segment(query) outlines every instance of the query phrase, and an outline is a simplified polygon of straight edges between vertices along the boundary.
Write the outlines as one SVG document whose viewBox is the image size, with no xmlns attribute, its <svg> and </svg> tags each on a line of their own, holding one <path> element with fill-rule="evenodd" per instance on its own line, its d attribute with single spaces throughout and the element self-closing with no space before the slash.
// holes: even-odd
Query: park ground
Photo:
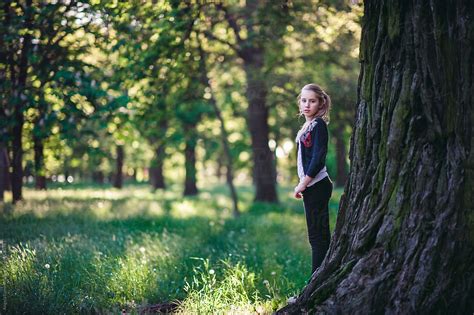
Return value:
<svg viewBox="0 0 474 315">
<path fill-rule="evenodd" d="M 170 186 L 166 191 L 151 191 L 148 185 L 127 185 L 122 191 L 106 186 L 82 185 L 77 184 L 41 191 L 25 188 L 24 201 L 14 207 L 6 204 L 0 217 L 0 239 L 3 243 L 1 266 L 3 273 L 3 310 L 9 313 L 41 313 L 45 314 L 74 313 L 138 313 L 159 308 L 168 303 L 179 302 L 175 312 L 186 313 L 269 313 L 284 305 L 288 297 L 297 293 L 303 288 L 310 276 L 311 261 L 302 201 L 292 198 L 293 187 L 278 187 L 280 205 L 251 202 L 254 194 L 251 186 L 237 186 L 242 214 L 239 218 L 232 218 L 232 204 L 227 187 L 222 184 L 201 188 L 199 196 L 182 198 L 181 185 Z M 334 189 L 330 205 L 330 225 L 333 232 L 342 188 Z"/>
</svg>

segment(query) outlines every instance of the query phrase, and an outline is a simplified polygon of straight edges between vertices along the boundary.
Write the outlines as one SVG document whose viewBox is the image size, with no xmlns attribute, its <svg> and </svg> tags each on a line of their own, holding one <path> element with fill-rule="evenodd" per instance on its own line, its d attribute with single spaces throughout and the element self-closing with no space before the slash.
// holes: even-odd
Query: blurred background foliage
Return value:
<svg viewBox="0 0 474 315">
<path fill-rule="evenodd" d="M 275 165 L 274 185 L 296 183 L 296 149 L 294 137 L 303 120 L 298 114 L 296 98 L 303 84 L 314 82 L 322 86 L 333 99 L 330 125 L 330 145 L 327 161 L 329 173 L 339 187 L 344 184 L 349 166 L 348 151 L 356 98 L 361 7 L 340 1 L 216 1 L 70 1 L 5 1 L 1 13 L 0 83 L 1 99 L 0 149 L 6 162 L 2 162 L 1 191 L 13 189 L 13 201 L 22 198 L 20 183 L 35 184 L 38 189 L 45 189 L 52 182 L 76 183 L 81 182 L 111 183 L 120 188 L 124 182 L 150 182 L 153 187 L 166 189 L 166 183 L 179 183 L 192 188 L 187 194 L 194 194 L 207 183 L 224 182 L 229 160 L 234 171 L 232 180 L 238 184 L 259 184 L 255 165 L 259 152 L 272 152 L 272 159 L 264 155 L 265 162 Z M 255 122 L 268 128 L 252 128 L 253 108 L 260 101 L 268 113 Z M 225 140 L 221 137 L 223 129 L 216 115 L 221 116 L 225 126 Z M 222 142 L 227 140 L 230 158 L 226 154 Z M 268 139 L 263 147 L 254 139 Z"/>
<path fill-rule="evenodd" d="M 301 202 L 290 196 L 297 181 L 295 135 L 305 120 L 298 115 L 297 97 L 302 86 L 311 82 L 321 85 L 332 98 L 329 150 L 326 165 L 336 186 L 330 204 L 331 230 L 335 223 L 339 201 L 349 168 L 348 154 L 357 92 L 361 7 L 337 0 L 259 1 L 147 1 L 5 0 L 0 9 L 0 164 L 0 239 L 8 257 L 0 262 L 5 281 L 6 311 L 12 313 L 136 312 L 159 302 L 180 300 L 179 312 L 271 313 L 307 282 L 310 259 Z"/>
</svg>

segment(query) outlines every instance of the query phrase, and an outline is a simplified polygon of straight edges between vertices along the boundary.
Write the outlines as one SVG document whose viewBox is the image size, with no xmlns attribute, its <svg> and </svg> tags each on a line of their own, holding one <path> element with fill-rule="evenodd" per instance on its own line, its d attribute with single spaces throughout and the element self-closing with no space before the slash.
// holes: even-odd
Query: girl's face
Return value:
<svg viewBox="0 0 474 315">
<path fill-rule="evenodd" d="M 314 116 L 317 112 L 319 105 L 319 100 L 315 92 L 310 90 L 302 90 L 301 93 L 300 102 L 299 106 L 301 111 L 307 119 L 310 119 L 314 117 Z"/>
</svg>

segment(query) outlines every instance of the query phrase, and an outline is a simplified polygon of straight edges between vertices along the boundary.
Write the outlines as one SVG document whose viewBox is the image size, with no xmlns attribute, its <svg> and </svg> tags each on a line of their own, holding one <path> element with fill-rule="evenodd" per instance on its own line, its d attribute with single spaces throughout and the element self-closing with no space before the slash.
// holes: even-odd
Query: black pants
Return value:
<svg viewBox="0 0 474 315">
<path fill-rule="evenodd" d="M 308 187 L 302 192 L 308 232 L 308 236 L 312 251 L 312 274 L 320 266 L 326 254 L 329 247 L 330 241 L 329 216 L 328 205 L 333 189 L 333 184 L 329 177 L 325 177 L 325 178 Z"/>
</svg>

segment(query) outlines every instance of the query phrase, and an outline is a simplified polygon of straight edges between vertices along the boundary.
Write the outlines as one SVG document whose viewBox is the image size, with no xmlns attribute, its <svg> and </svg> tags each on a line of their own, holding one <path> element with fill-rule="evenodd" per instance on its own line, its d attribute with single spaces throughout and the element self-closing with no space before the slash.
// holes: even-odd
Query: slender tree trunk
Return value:
<svg viewBox="0 0 474 315">
<path fill-rule="evenodd" d="M 38 190 L 46 190 L 46 179 L 45 175 L 44 156 L 44 150 L 43 139 L 33 136 L 34 148 L 35 171 L 35 188 Z"/>
<path fill-rule="evenodd" d="M 222 175 L 222 170 L 223 164 L 222 157 L 220 154 L 217 159 L 217 166 L 215 175 L 220 183 Z"/>
<path fill-rule="evenodd" d="M 116 172 L 113 181 L 113 187 L 120 189 L 123 187 L 123 174 L 124 154 L 124 150 L 123 145 L 117 145 L 116 148 Z"/>
<path fill-rule="evenodd" d="M 28 56 L 30 52 L 31 42 L 31 33 L 26 33 L 23 38 L 20 58 L 18 66 L 19 70 L 18 77 L 18 81 L 14 89 L 14 98 L 15 106 L 13 115 L 15 122 L 14 126 L 12 129 L 12 149 L 13 153 L 12 164 L 13 172 L 11 180 L 12 180 L 12 186 L 13 204 L 22 199 L 23 161 L 22 133 L 24 121 L 24 116 L 23 112 L 26 107 L 26 97 L 25 93 L 27 77 L 28 63 Z M 27 0 L 24 6 L 26 10 L 25 16 L 25 29 L 31 29 L 32 19 L 31 14 L 32 0 Z"/>
<path fill-rule="evenodd" d="M 22 191 L 23 169 L 22 163 L 23 159 L 22 135 L 22 131 L 24 122 L 24 118 L 23 113 L 20 108 L 17 108 L 14 115 L 15 119 L 15 124 L 12 130 L 13 135 L 12 144 L 12 163 L 11 186 L 12 190 L 13 204 L 22 199 Z"/>
<path fill-rule="evenodd" d="M 195 150 L 197 141 L 195 133 L 196 131 L 196 123 L 186 123 L 184 126 L 186 142 L 185 147 L 185 181 L 184 196 L 197 195 L 198 191 L 196 181 L 197 181 L 196 174 L 196 157 Z"/>
<path fill-rule="evenodd" d="M 155 158 L 153 164 L 150 168 L 150 180 L 151 184 L 154 189 L 165 189 L 166 187 L 163 172 L 164 163 L 165 155 L 165 148 L 164 144 L 161 144 L 156 147 L 155 152 Z"/>
<path fill-rule="evenodd" d="M 165 137 L 168 127 L 168 119 L 162 117 L 158 123 L 158 129 L 153 132 L 154 136 L 149 138 L 150 143 L 155 149 L 155 155 L 153 160 L 149 169 L 149 177 L 150 183 L 154 189 L 165 189 L 166 187 L 164 175 L 164 163 L 166 156 L 165 152 L 166 144 Z M 165 106 L 164 102 L 160 101 L 156 105 L 159 111 L 162 111 Z M 165 90 L 167 89 L 165 86 Z"/>
<path fill-rule="evenodd" d="M 365 12 L 360 55 L 362 64 L 360 78 L 358 107 L 354 132 L 351 141 L 351 169 L 341 202 L 336 227 L 328 254 L 295 303 L 284 308 L 278 313 L 371 314 L 472 314 L 474 310 L 474 221 L 473 213 L 474 161 L 473 76 L 474 46 L 474 1 L 381 1 L 364 1 Z"/>
<path fill-rule="evenodd" d="M 8 169 L 9 165 L 8 160 L 8 155 L 7 150 L 4 144 L 0 143 L 0 202 L 4 202 L 4 193 L 7 187 L 6 188 L 8 176 Z"/>
<path fill-rule="evenodd" d="M 343 133 L 342 126 L 341 126 L 335 130 L 334 134 L 336 141 L 336 156 L 337 166 L 336 185 L 339 187 L 343 187 L 347 179 L 346 158 L 347 153 L 346 150 L 346 146 Z"/>
<path fill-rule="evenodd" d="M 233 203 L 233 216 L 237 218 L 240 214 L 238 206 L 238 198 L 237 193 L 235 187 L 233 183 L 234 178 L 233 173 L 233 166 L 232 157 L 228 142 L 228 134 L 225 126 L 225 122 L 223 118 L 220 110 L 218 106 L 217 107 L 217 102 L 212 91 L 212 87 L 209 83 L 210 81 L 208 76 L 208 72 L 206 62 L 206 56 L 205 52 L 199 44 L 200 58 L 200 64 L 201 80 L 202 84 L 210 89 L 211 93 L 211 97 L 209 101 L 213 108 L 214 112 L 220 123 L 221 131 L 221 140 L 224 150 L 226 161 L 226 181 L 228 185 L 230 190 Z"/>
</svg>

